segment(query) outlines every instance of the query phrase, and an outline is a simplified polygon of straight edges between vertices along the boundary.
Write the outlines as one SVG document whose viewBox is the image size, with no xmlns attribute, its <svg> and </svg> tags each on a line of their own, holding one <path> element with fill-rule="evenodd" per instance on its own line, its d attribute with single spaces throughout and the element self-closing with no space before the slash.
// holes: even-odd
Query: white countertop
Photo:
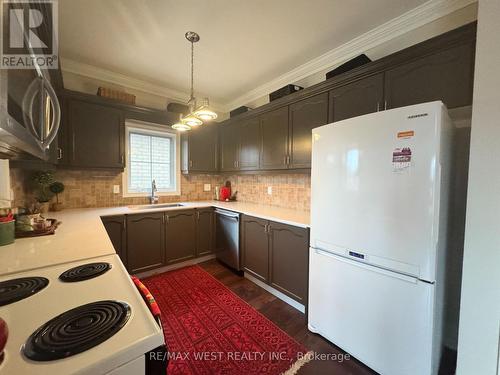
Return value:
<svg viewBox="0 0 500 375">
<path fill-rule="evenodd" d="M 0 247 L 0 275 L 10 274 L 53 265 L 113 254 L 116 253 L 99 217 L 157 211 L 177 210 L 188 208 L 216 207 L 283 223 L 303 227 L 309 227 L 309 212 L 252 203 L 238 202 L 201 201 L 199 202 L 179 202 L 184 205 L 180 207 L 153 209 L 132 209 L 126 206 L 122 207 L 78 209 L 72 209 L 48 213 L 46 217 L 58 219 L 63 223 L 57 228 L 55 235 L 39 237 L 18 239 L 13 244 Z"/>
</svg>

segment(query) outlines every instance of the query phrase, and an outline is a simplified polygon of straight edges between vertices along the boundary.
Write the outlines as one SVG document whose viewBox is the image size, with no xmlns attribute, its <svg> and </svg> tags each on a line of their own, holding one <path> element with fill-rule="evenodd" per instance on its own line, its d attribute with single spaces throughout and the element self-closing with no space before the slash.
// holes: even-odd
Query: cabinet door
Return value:
<svg viewBox="0 0 500 375">
<path fill-rule="evenodd" d="M 239 153 L 238 168 L 241 170 L 259 170 L 260 144 L 260 131 L 259 120 L 258 116 L 253 118 L 247 119 L 239 123 Z"/>
<path fill-rule="evenodd" d="M 104 226 L 116 252 L 120 258 L 122 262 L 128 269 L 126 252 L 126 241 L 125 222 L 126 218 L 123 214 L 119 216 L 111 216 L 103 217 L 102 220 Z"/>
<path fill-rule="evenodd" d="M 163 220 L 163 213 L 148 213 L 146 214 L 136 214 L 127 216 L 127 259 L 130 273 L 137 273 L 147 271 L 165 265 L 164 237 Z"/>
<path fill-rule="evenodd" d="M 244 271 L 248 272 L 253 276 L 265 282 L 268 282 L 269 277 L 269 262 L 268 239 L 268 235 L 266 231 L 267 221 L 262 219 L 252 217 L 244 215 L 242 222 L 242 239 L 243 265 Z"/>
<path fill-rule="evenodd" d="M 288 153 L 288 107 L 282 107 L 264 114 L 260 116 L 261 128 L 261 161 L 260 165 L 261 169 L 287 169 Z"/>
<path fill-rule="evenodd" d="M 196 224 L 195 209 L 190 210 L 176 211 L 169 211 L 165 213 L 166 242 L 166 260 L 167 264 L 170 264 L 194 258 L 196 255 Z"/>
<path fill-rule="evenodd" d="M 237 123 L 231 122 L 222 126 L 220 130 L 221 150 L 221 164 L 220 166 L 222 171 L 232 171 L 237 170 L 237 163 L 239 148 L 239 141 L 238 128 Z"/>
<path fill-rule="evenodd" d="M 293 104 L 289 107 L 290 125 L 290 168 L 311 168 L 311 161 L 312 129 L 319 126 L 327 124 L 328 120 L 328 93 L 323 93 Z"/>
<path fill-rule="evenodd" d="M 472 104 L 473 75 L 474 61 L 474 45 L 470 43 L 445 50 L 419 59 L 387 71 L 385 78 L 385 92 L 388 108 L 394 108 L 437 100 L 441 100 L 450 108 L 460 107 Z"/>
<path fill-rule="evenodd" d="M 214 210 L 211 208 L 207 209 L 198 209 L 196 214 L 197 218 L 196 227 L 196 248 L 197 256 L 202 256 L 210 254 L 213 252 L 215 243 L 214 229 L 215 227 L 214 214 Z"/>
<path fill-rule="evenodd" d="M 329 122 L 333 122 L 366 114 L 382 110 L 384 106 L 384 74 L 380 73 L 337 88 L 330 91 L 329 104 Z"/>
<path fill-rule="evenodd" d="M 309 238 L 308 229 L 271 222 L 270 227 L 270 285 L 306 306 L 308 282 L 308 266 L 309 252 L 308 244 Z"/>
<path fill-rule="evenodd" d="M 70 165 L 75 166 L 91 168 L 124 168 L 124 123 L 121 110 L 88 102 L 70 99 L 68 106 L 68 116 L 70 136 L 69 142 L 71 151 L 71 156 Z"/>
<path fill-rule="evenodd" d="M 193 128 L 188 134 L 188 149 L 189 159 L 188 170 L 195 172 L 213 172 L 217 171 L 217 125 L 213 124 L 206 124 L 199 127 Z"/>
</svg>

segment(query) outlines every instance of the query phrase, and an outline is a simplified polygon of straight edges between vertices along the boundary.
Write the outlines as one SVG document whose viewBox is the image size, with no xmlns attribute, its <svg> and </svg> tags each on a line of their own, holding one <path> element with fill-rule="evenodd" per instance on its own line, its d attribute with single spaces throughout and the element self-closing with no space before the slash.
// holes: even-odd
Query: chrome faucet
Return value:
<svg viewBox="0 0 500 375">
<path fill-rule="evenodd" d="M 153 204 L 157 204 L 159 200 L 159 198 L 156 194 L 157 191 L 156 182 L 153 178 L 152 182 L 151 189 L 150 203 Z"/>
</svg>

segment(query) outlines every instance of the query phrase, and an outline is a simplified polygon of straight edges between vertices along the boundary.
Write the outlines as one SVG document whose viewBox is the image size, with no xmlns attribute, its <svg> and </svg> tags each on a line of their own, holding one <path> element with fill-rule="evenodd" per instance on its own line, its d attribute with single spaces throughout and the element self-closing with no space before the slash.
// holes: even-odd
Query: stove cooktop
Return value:
<svg viewBox="0 0 500 375">
<path fill-rule="evenodd" d="M 65 271 L 59 277 L 60 281 L 65 282 L 75 282 L 87 280 L 99 276 L 103 274 L 111 269 L 111 264 L 106 262 L 98 262 L 94 263 L 90 263 L 77 266 Z"/>
<path fill-rule="evenodd" d="M 28 297 L 35 294 L 43 289 L 49 284 L 49 279 L 42 277 L 23 277 L 0 282 L 0 306 L 7 305 L 19 301 Z"/>
<path fill-rule="evenodd" d="M 130 307 L 127 303 L 110 300 L 104 300 L 83 305 L 67 311 L 50 320 L 35 331 L 28 339 L 23 348 L 23 352 L 26 357 L 35 361 L 50 361 L 68 357 L 78 354 L 102 343 L 119 331 L 129 320 L 131 313 Z"/>
</svg>

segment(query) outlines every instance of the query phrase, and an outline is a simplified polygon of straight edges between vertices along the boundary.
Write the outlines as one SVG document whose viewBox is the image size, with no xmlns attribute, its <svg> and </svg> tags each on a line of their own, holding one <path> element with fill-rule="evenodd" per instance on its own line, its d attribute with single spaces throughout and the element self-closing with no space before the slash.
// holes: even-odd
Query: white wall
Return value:
<svg viewBox="0 0 500 375">
<path fill-rule="evenodd" d="M 500 83 L 500 0 L 480 0 L 479 6 L 475 77 L 469 171 L 469 179 L 462 286 L 458 352 L 457 374 L 464 375 L 476 374 L 487 375 L 498 374 L 500 318 L 500 97 L 499 93 Z"/>
</svg>

